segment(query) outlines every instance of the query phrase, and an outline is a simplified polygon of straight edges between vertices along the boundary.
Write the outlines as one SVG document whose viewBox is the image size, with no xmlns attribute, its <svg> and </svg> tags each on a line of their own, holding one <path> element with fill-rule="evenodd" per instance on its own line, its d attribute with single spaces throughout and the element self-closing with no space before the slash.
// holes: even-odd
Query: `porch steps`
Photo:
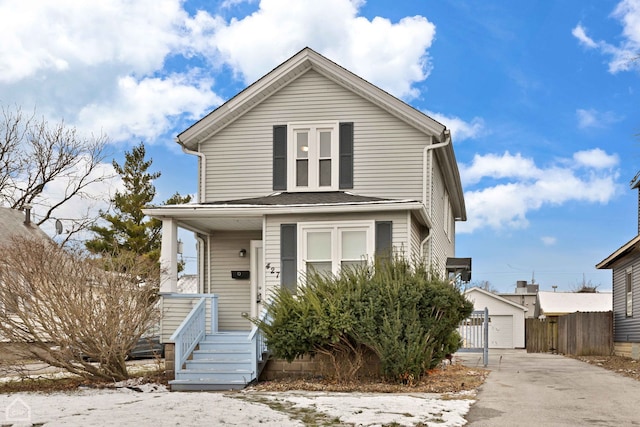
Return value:
<svg viewBox="0 0 640 427">
<path fill-rule="evenodd" d="M 221 332 L 214 334 L 207 334 L 204 339 L 200 341 L 198 348 L 186 362 L 183 369 L 176 368 L 175 379 L 169 382 L 172 391 L 203 391 L 226 390 L 237 390 L 245 388 L 249 383 L 255 379 L 256 375 L 253 371 L 251 358 L 252 354 L 251 343 L 248 339 L 249 331 L 239 332 Z"/>
</svg>

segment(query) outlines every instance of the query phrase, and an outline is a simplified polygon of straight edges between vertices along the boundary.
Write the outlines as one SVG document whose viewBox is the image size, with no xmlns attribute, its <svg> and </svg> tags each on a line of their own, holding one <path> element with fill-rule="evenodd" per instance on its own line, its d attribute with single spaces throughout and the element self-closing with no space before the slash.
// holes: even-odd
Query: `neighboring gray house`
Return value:
<svg viewBox="0 0 640 427">
<path fill-rule="evenodd" d="M 0 207 L 0 245 L 10 244 L 12 238 L 17 237 L 40 239 L 50 239 L 48 235 L 35 224 L 31 220 L 31 215 L 30 210 L 22 211 L 4 207 Z M 0 303 L 0 311 L 5 309 Z M 5 340 L 1 335 L 0 342 Z"/>
<path fill-rule="evenodd" d="M 41 238 L 49 239 L 48 235 L 38 227 L 35 223 L 31 222 L 30 210 L 26 210 L 22 211 L 4 207 L 0 207 L 0 244 L 6 244 L 13 237 L 18 237 Z"/>
<path fill-rule="evenodd" d="M 195 204 L 164 206 L 146 209 L 145 213 L 163 222 L 161 265 L 163 269 L 161 289 L 163 296 L 162 340 L 168 343 L 176 342 L 176 379 L 173 388 L 215 388 L 216 384 L 251 381 L 258 374 L 255 366 L 235 367 L 245 375 L 226 382 L 210 373 L 218 367 L 197 369 L 192 361 L 182 363 L 195 344 L 180 349 L 174 331 L 185 319 L 194 304 L 204 297 L 208 336 L 195 338 L 201 348 L 214 348 L 213 341 L 236 335 L 246 338 L 253 325 L 245 317 L 259 314 L 272 289 L 283 286 L 295 289 L 309 268 L 336 273 L 342 266 L 360 264 L 391 251 L 411 259 L 423 259 L 445 278 L 447 259 L 455 256 L 455 222 L 467 220 L 464 199 L 450 133 L 445 126 L 312 50 L 305 48 L 180 134 L 176 139 L 186 153 L 199 157 L 198 198 Z M 198 242 L 198 291 L 201 295 L 177 295 L 177 227 L 193 231 Z"/>
<path fill-rule="evenodd" d="M 638 173 L 631 182 L 631 189 L 639 189 L 638 198 L 638 235 L 622 246 L 595 266 L 599 269 L 611 269 L 613 278 L 613 317 L 614 339 L 614 353 L 640 360 L 640 173 Z"/>
</svg>

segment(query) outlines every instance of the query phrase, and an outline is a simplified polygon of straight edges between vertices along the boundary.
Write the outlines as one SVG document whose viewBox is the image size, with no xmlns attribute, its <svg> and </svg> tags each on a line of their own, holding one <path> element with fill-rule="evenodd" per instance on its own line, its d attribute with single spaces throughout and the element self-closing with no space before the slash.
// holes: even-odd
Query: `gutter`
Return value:
<svg viewBox="0 0 640 427">
<path fill-rule="evenodd" d="M 183 153 L 194 155 L 200 158 L 198 174 L 199 186 L 197 193 L 197 197 L 198 203 L 202 203 L 203 199 L 206 195 L 206 182 L 204 178 L 204 171 L 206 171 L 206 158 L 204 154 L 198 151 L 194 151 L 187 148 L 185 144 L 180 140 L 179 136 L 175 136 L 175 142 L 181 146 Z"/>
</svg>

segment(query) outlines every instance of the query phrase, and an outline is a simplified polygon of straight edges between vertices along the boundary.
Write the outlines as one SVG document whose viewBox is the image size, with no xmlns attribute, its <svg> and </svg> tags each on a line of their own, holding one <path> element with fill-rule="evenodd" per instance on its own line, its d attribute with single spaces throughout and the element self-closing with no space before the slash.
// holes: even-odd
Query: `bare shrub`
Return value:
<svg viewBox="0 0 640 427">
<path fill-rule="evenodd" d="M 104 258 L 99 264 L 81 253 L 64 251 L 48 240 L 15 238 L 0 247 L 0 308 L 0 335 L 13 342 L 27 344 L 32 357 L 86 378 L 120 380 L 128 378 L 126 356 L 144 332 L 158 321 L 156 306 L 159 278 L 158 266 L 154 263 L 147 263 L 140 257 L 123 255 L 107 260 L 108 266 L 104 268 Z"/>
</svg>

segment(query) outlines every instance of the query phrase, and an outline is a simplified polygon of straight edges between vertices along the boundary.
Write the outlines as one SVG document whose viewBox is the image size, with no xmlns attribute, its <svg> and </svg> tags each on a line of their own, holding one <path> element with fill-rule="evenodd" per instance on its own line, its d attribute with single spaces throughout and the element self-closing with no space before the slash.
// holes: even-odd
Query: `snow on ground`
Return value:
<svg viewBox="0 0 640 427">
<path fill-rule="evenodd" d="M 438 394 L 416 393 L 412 394 L 336 393 L 292 391 L 288 392 L 191 392 L 187 393 L 169 392 L 163 385 L 151 384 L 120 383 L 117 389 L 97 389 L 85 388 L 73 392 L 0 394 L 0 425 L 24 426 L 39 425 L 48 427 L 97 425 L 106 426 L 205 426 L 215 425 L 238 426 L 303 426 L 311 420 L 325 420 L 321 423 L 337 424 L 344 423 L 360 426 L 375 426 L 393 424 L 411 426 L 421 423 L 428 426 L 450 427 L 466 425 L 464 418 L 474 400 L 475 394 L 462 394 L 444 398 Z"/>
</svg>

